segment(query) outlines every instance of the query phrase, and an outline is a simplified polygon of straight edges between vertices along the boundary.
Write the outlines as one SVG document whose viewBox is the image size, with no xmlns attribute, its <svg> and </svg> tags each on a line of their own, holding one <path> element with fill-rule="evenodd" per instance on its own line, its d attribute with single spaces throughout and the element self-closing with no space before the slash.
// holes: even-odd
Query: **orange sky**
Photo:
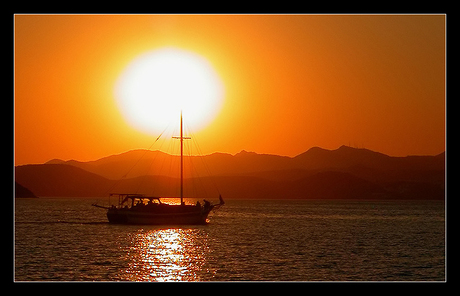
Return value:
<svg viewBox="0 0 460 296">
<path fill-rule="evenodd" d="M 207 58 L 221 77 L 225 88 L 224 104 L 216 119 L 206 128 L 196 133 L 203 154 L 215 152 L 236 153 L 243 149 L 263 153 L 295 156 L 314 146 L 335 149 L 342 145 L 362 147 L 394 156 L 437 154 L 445 150 L 445 15 L 160 15 L 16 15 L 14 19 L 15 51 L 15 99 L 14 103 L 15 137 L 15 164 L 42 163 L 54 158 L 87 161 L 133 149 L 148 148 L 155 138 L 129 126 L 117 106 L 114 97 L 115 82 L 126 66 L 139 55 L 156 48 L 172 46 L 192 51 Z"/>
</svg>

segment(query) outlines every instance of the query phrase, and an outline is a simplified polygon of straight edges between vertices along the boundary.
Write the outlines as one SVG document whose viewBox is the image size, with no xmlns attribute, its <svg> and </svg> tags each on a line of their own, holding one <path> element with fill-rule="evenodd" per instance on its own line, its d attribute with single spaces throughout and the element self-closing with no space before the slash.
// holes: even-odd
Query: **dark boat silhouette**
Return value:
<svg viewBox="0 0 460 296">
<path fill-rule="evenodd" d="M 180 160 L 180 205 L 161 202 L 162 197 L 146 196 L 141 194 L 125 193 L 111 193 L 110 196 L 118 196 L 118 205 L 113 205 L 109 207 L 101 206 L 93 203 L 93 206 L 107 209 L 107 216 L 109 223 L 120 224 L 138 224 L 161 225 L 184 225 L 207 224 L 207 218 L 210 211 L 225 204 L 220 194 L 218 204 L 212 204 L 208 201 L 204 200 L 203 206 L 198 202 L 194 205 L 187 205 L 183 200 L 183 140 L 190 137 L 183 137 L 183 130 L 182 113 L 181 111 L 180 122 L 180 137 L 173 137 L 180 140 L 181 149 Z M 169 199 L 172 197 L 166 197 Z"/>
</svg>

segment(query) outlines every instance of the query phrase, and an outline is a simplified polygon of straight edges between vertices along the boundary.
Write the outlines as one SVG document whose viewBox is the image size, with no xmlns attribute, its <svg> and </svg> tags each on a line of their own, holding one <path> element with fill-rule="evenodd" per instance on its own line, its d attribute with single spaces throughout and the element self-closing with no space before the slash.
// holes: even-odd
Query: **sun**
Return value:
<svg viewBox="0 0 460 296">
<path fill-rule="evenodd" d="M 124 70 L 116 82 L 115 95 L 120 111 L 131 125 L 140 131 L 155 135 L 159 133 L 172 123 L 178 122 L 181 110 L 187 126 L 196 131 L 204 127 L 212 121 L 221 109 L 223 101 L 224 88 L 219 76 L 207 59 L 193 52 L 181 49 L 168 47 L 147 52 L 134 59 Z"/>
</svg>

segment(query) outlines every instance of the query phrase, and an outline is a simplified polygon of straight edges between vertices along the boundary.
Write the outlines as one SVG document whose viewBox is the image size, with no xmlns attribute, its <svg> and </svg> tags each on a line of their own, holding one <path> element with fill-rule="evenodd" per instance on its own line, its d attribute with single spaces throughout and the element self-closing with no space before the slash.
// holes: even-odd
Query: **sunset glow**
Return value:
<svg viewBox="0 0 460 296">
<path fill-rule="evenodd" d="M 160 133 L 168 118 L 178 125 L 177 109 L 184 108 L 184 121 L 193 131 L 204 154 L 219 152 L 235 154 L 243 150 L 294 157 L 315 146 L 334 150 L 343 145 L 364 148 L 394 156 L 419 155 L 435 155 L 445 151 L 445 48 L 446 40 L 445 15 L 14 15 L 14 139 L 15 165 L 44 162 L 53 159 L 88 161 L 130 150 L 148 148 Z"/>
<path fill-rule="evenodd" d="M 116 85 L 115 95 L 120 109 L 130 123 L 137 128 L 155 135 L 159 134 L 172 122 L 177 123 L 181 110 L 189 125 L 197 131 L 215 116 L 222 104 L 223 90 L 222 84 L 209 62 L 194 53 L 172 48 L 165 48 L 146 53 L 136 58 L 123 73 Z"/>
<path fill-rule="evenodd" d="M 15 283 L 42 282 L 288 282 L 446 282 L 448 273 L 446 252 L 448 191 L 446 115 L 447 97 L 447 13 L 411 14 L 31 14 L 14 14 L 13 180 L 12 185 L 14 244 L 12 277 Z"/>
</svg>

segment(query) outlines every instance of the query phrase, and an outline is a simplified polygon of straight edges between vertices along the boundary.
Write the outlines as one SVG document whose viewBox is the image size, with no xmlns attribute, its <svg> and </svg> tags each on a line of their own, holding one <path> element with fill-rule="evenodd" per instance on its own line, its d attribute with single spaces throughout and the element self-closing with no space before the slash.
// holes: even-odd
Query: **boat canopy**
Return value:
<svg viewBox="0 0 460 296">
<path fill-rule="evenodd" d="M 142 194 L 135 194 L 117 193 L 111 193 L 110 196 L 118 196 L 119 200 L 119 205 L 121 205 L 131 199 L 133 203 L 135 199 L 137 199 L 141 201 L 148 200 L 151 202 L 154 200 L 159 200 L 157 201 L 161 204 L 162 203 L 160 199 L 160 197 L 146 196 Z"/>
</svg>

